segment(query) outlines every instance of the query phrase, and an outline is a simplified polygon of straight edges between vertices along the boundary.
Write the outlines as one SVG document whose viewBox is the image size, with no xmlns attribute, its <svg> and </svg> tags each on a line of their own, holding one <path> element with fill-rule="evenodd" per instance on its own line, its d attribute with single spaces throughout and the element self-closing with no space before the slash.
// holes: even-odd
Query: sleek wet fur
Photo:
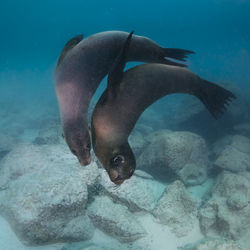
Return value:
<svg viewBox="0 0 250 250">
<path fill-rule="evenodd" d="M 72 153 L 76 155 L 82 165 L 86 165 L 90 163 L 90 137 L 88 129 L 88 109 L 90 101 L 101 81 L 110 70 L 116 57 L 119 53 L 129 33 L 118 31 L 109 31 L 96 34 L 82 40 L 83 36 L 79 35 L 71 39 L 64 47 L 59 58 L 55 73 L 55 87 L 59 105 L 64 137 Z M 126 59 L 128 61 L 155 62 L 172 65 L 184 66 L 186 65 L 168 60 L 166 57 L 173 58 L 184 62 L 187 55 L 194 52 L 186 50 L 167 48 L 162 48 L 153 41 L 148 38 L 134 35 Z"/>
<path fill-rule="evenodd" d="M 134 155 L 128 143 L 128 137 L 132 130 L 137 120 L 145 109 L 160 98 L 173 93 L 183 93 L 195 96 L 204 104 L 213 117 L 218 118 L 226 109 L 226 105 L 235 97 L 233 93 L 215 84 L 202 79 L 190 71 L 182 67 L 159 64 L 146 64 L 138 66 L 123 72 L 130 40 L 132 36 L 129 36 L 125 45 L 115 62 L 115 64 L 110 73 L 108 79 L 108 87 L 99 100 L 93 112 L 92 119 L 92 139 L 94 152 L 110 176 L 111 181 L 117 184 L 121 184 L 126 179 L 131 177 L 136 167 L 136 163 Z"/>
</svg>

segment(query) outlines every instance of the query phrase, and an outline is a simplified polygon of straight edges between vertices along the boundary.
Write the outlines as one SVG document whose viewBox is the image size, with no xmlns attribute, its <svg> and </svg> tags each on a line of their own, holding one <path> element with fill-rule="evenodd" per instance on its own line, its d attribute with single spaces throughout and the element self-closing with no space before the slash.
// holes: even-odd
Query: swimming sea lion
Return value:
<svg viewBox="0 0 250 250">
<path fill-rule="evenodd" d="M 235 97 L 233 93 L 215 84 L 202 79 L 187 69 L 179 67 L 160 64 L 146 64 L 138 66 L 123 72 L 126 59 L 126 55 L 131 37 L 128 37 L 127 41 L 114 66 L 108 77 L 108 86 L 106 91 L 102 94 L 95 107 L 92 116 L 92 140 L 94 152 L 108 173 L 111 180 L 116 184 L 120 184 L 126 179 L 131 177 L 136 167 L 136 160 L 128 142 L 128 137 L 142 112 L 153 103 L 164 96 L 175 93 L 183 93 L 192 95 L 198 98 L 206 107 L 213 117 L 218 118 L 226 109 L 225 104 L 228 104 Z"/>
<path fill-rule="evenodd" d="M 59 58 L 55 73 L 55 87 L 59 105 L 64 137 L 70 149 L 78 158 L 81 165 L 86 165 L 90 163 L 90 138 L 88 128 L 88 109 L 90 101 L 102 79 L 109 72 L 114 61 L 122 47 L 129 33 L 118 31 L 109 31 L 96 34 L 82 40 L 83 36 L 81 35 L 72 38 L 65 46 Z M 145 37 L 134 35 L 126 59 L 129 61 L 154 62 L 173 65 L 186 66 L 164 58 L 168 57 L 184 61 L 188 54 L 194 52 L 180 49 L 162 48 L 151 40 Z"/>
</svg>

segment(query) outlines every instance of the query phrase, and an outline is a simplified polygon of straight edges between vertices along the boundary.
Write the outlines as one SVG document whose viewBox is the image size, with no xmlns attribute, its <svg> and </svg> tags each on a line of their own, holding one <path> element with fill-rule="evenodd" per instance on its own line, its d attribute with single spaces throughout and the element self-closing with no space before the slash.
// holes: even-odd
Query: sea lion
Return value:
<svg viewBox="0 0 250 250">
<path fill-rule="evenodd" d="M 55 88 L 59 106 L 64 138 L 73 154 L 77 156 L 81 165 L 85 165 L 89 164 L 91 160 L 90 155 L 90 149 L 91 145 L 88 127 L 88 109 L 90 101 L 102 79 L 109 72 L 114 61 L 122 47 L 129 33 L 118 31 L 109 31 L 96 34 L 82 40 L 83 36 L 79 35 L 71 39 L 65 46 L 60 55 L 55 72 Z M 184 61 L 188 54 L 193 53 L 192 51 L 168 48 L 162 48 L 153 41 L 148 38 L 134 35 L 133 40 L 131 43 L 129 52 L 127 54 L 127 61 L 156 62 L 174 65 L 184 66 L 186 65 L 171 61 L 164 57 L 168 57 Z"/>
<path fill-rule="evenodd" d="M 118 57 L 112 70 L 108 76 L 108 83 L 107 90 L 102 94 L 95 107 L 92 116 L 92 140 L 94 152 L 101 163 L 108 173 L 111 180 L 116 184 L 120 184 L 126 179 L 131 177 L 136 167 L 136 160 L 128 142 L 128 138 L 137 120 L 145 109 L 160 98 L 173 93 L 183 93 L 192 95 L 198 98 L 206 107 L 213 117 L 218 118 L 226 109 L 225 104 L 227 104 L 235 97 L 233 93 L 213 83 L 206 81 L 190 71 L 182 67 L 165 65 L 156 63 L 140 65 L 123 72 L 131 38 L 131 36 L 129 36 L 123 49 Z"/>
</svg>

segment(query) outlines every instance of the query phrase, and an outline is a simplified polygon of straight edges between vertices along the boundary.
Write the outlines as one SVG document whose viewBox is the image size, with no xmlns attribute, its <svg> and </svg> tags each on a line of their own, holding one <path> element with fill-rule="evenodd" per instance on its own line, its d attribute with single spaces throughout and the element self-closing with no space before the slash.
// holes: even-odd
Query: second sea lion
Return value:
<svg viewBox="0 0 250 250">
<path fill-rule="evenodd" d="M 88 109 L 90 101 L 101 81 L 110 70 L 117 55 L 122 48 L 128 34 L 127 32 L 115 31 L 109 31 L 107 32 L 98 33 L 82 40 L 83 36 L 81 35 L 72 38 L 65 46 L 60 55 L 55 72 L 55 86 L 59 107 L 64 137 L 72 153 L 76 155 L 81 165 L 86 165 L 90 163 L 90 151 L 91 145 L 88 126 Z M 168 60 L 166 57 L 173 58 L 179 60 L 184 61 L 188 54 L 193 53 L 192 51 L 168 48 L 163 48 L 148 38 L 140 36 L 134 35 L 126 59 L 128 61 L 155 62 L 174 65 L 186 66 L 182 64 Z"/>
<path fill-rule="evenodd" d="M 124 72 L 123 71 L 126 59 L 126 55 L 129 50 L 131 36 L 128 38 L 124 47 L 117 59 L 108 77 L 108 85 L 107 90 L 103 93 L 95 107 L 92 116 L 92 139 L 94 152 L 108 173 L 111 181 L 117 184 L 121 184 L 126 179 L 131 177 L 136 167 L 136 161 L 134 155 L 128 142 L 128 138 L 139 117 L 147 107 L 159 99 L 167 95 L 175 93 L 183 93 L 192 95 L 200 99 L 213 117 L 218 118 L 226 109 L 225 104 L 227 104 L 235 97 L 233 93 L 213 83 L 206 81 L 190 71 L 184 68 L 154 63 L 137 66 Z"/>
</svg>

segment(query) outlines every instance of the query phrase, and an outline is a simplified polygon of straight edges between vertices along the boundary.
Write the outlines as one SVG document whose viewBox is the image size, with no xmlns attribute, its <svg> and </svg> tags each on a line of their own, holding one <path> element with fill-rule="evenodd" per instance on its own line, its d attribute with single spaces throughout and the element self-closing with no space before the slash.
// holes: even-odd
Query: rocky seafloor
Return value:
<svg viewBox="0 0 250 250">
<path fill-rule="evenodd" d="M 114 185 L 109 179 L 105 171 L 100 165 L 94 155 L 92 163 L 82 168 L 68 149 L 62 137 L 57 108 L 46 107 L 42 112 L 25 111 L 5 105 L 0 111 L 0 216 L 0 249 L 22 249 L 99 250 L 103 249 L 182 250 L 233 250 L 250 249 L 250 105 L 238 90 L 235 90 L 238 99 L 231 104 L 227 113 L 220 120 L 214 120 L 199 102 L 189 97 L 171 106 L 162 106 L 160 112 L 156 105 L 146 111 L 138 122 L 129 140 L 137 159 L 137 169 L 131 179 L 127 180 L 120 186 Z"/>
</svg>

